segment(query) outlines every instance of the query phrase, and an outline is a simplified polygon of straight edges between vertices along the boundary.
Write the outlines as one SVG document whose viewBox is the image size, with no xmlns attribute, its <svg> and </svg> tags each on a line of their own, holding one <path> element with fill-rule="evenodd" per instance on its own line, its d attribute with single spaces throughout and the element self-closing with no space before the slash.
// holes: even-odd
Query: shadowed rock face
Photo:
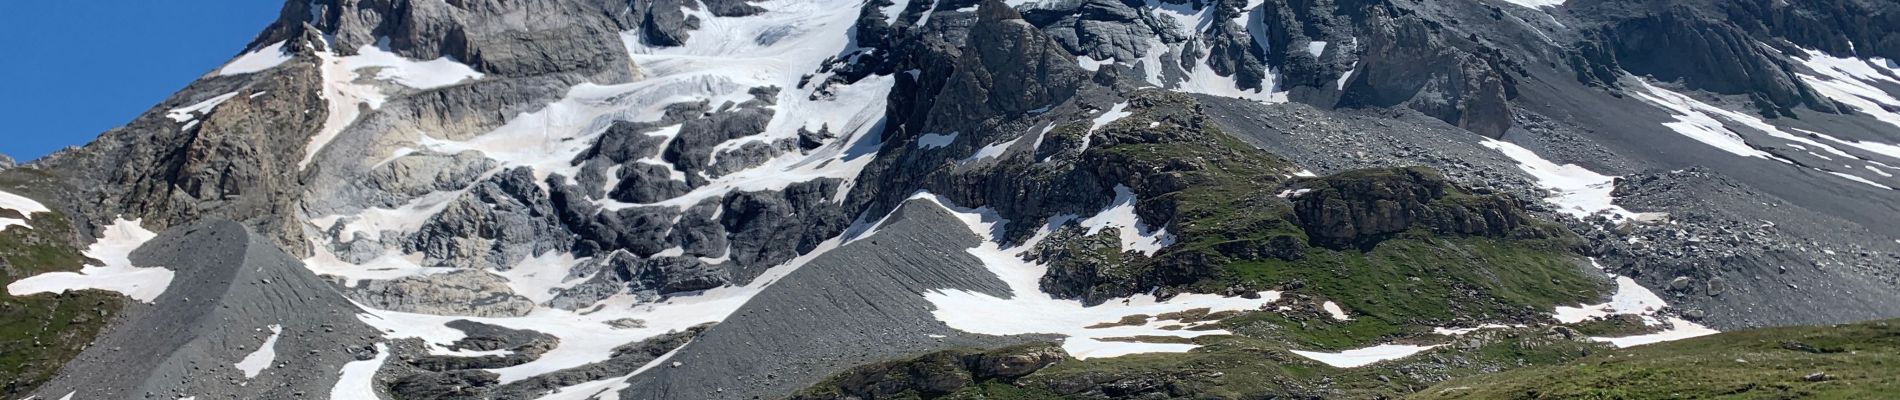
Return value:
<svg viewBox="0 0 1900 400">
<path fill-rule="evenodd" d="M 1694 9 L 1679 6 L 1638 18 L 1613 21 L 1594 33 L 1595 39 L 1579 46 L 1602 51 L 1585 53 L 1589 62 L 1617 66 L 1629 72 L 1669 81 L 1681 81 L 1687 86 L 1719 93 L 1750 95 L 1766 110 L 1784 110 L 1796 106 L 1804 106 L 1818 111 L 1832 112 L 1837 108 L 1832 102 L 1824 99 L 1797 78 L 1786 60 L 1777 56 L 1778 50 L 1761 44 L 1760 40 L 1732 24 L 1724 23 Z M 1612 81 L 1617 77 L 1597 77 L 1606 81 Z"/>
<path fill-rule="evenodd" d="M 1382 108 L 1406 107 L 1482 135 L 1500 137 L 1511 125 L 1510 96 L 1514 95 L 1516 81 L 1508 74 L 1497 57 L 1475 54 L 1450 42 L 1463 40 L 1451 36 L 1433 23 L 1416 16 L 1389 17 L 1376 8 L 1367 23 L 1363 60 L 1349 85 L 1345 87 L 1340 102 L 1341 106 Z"/>
</svg>

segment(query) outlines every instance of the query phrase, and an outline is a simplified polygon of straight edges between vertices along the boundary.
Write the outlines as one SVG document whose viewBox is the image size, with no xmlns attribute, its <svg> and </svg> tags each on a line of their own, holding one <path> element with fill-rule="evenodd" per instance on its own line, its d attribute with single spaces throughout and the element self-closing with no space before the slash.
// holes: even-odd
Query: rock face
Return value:
<svg viewBox="0 0 1900 400">
<path fill-rule="evenodd" d="M 533 302 L 512 292 L 505 279 L 485 272 L 470 270 L 462 270 L 433 275 L 407 277 L 394 280 L 368 280 L 345 287 L 344 291 L 351 298 L 378 309 L 441 315 L 462 315 L 484 317 L 516 317 L 528 314 L 536 306 Z"/>
<path fill-rule="evenodd" d="M 169 229 L 131 254 L 134 265 L 168 268 L 176 272 L 167 290 L 152 303 L 128 305 L 120 322 L 35 393 L 38 398 L 55 398 L 68 395 L 102 398 L 140 397 L 145 393 L 173 397 L 290 398 L 300 393 L 328 393 L 339 377 L 332 373 L 356 358 L 379 333 L 354 317 L 360 310 L 266 239 L 231 221 L 208 221 Z M 274 335 L 274 362 L 249 379 L 234 365 L 256 351 Z"/>
<path fill-rule="evenodd" d="M 1719 93 L 1748 95 L 1766 110 L 1786 116 L 1790 107 L 1803 106 L 1819 111 L 1832 112 L 1837 106 L 1816 93 L 1796 76 L 1794 70 L 1779 54 L 1780 50 L 1759 44 L 1759 38 L 1732 24 L 1721 22 L 1722 17 L 1687 7 L 1672 7 L 1653 11 L 1643 17 L 1615 20 L 1594 33 L 1595 39 L 1577 46 L 1593 50 L 1584 52 L 1587 63 L 1576 67 L 1583 68 L 1596 64 L 1669 81 L 1681 81 L 1687 86 Z M 1651 7 L 1631 4 L 1601 4 L 1601 8 L 1616 7 L 1618 12 L 1628 12 L 1626 8 L 1642 9 Z M 1603 82 L 1615 82 L 1618 76 L 1593 76 Z"/>
<path fill-rule="evenodd" d="M 1510 97 L 1514 95 L 1516 83 L 1497 57 L 1473 53 L 1463 48 L 1481 46 L 1475 43 L 1453 44 L 1466 39 L 1452 37 L 1422 18 L 1415 16 L 1389 17 L 1377 8 L 1368 21 L 1363 60 L 1345 87 L 1339 104 L 1352 107 L 1406 107 L 1483 135 L 1495 137 L 1502 136 L 1511 125 Z"/>
<path fill-rule="evenodd" d="M 563 228 L 548 196 L 536 183 L 530 169 L 517 168 L 499 173 L 476 185 L 454 200 L 441 212 L 430 217 L 406 246 L 405 250 L 423 255 L 425 265 L 483 269 L 507 270 L 523 260 L 553 251 L 567 251 L 570 247 L 569 235 Z"/>
<path fill-rule="evenodd" d="M 1503 237 L 1540 235 L 1534 221 L 1513 198 L 1494 195 L 1474 195 L 1455 187 L 1435 171 L 1421 168 L 1402 168 L 1351 171 L 1295 184 L 1293 204 L 1298 225 L 1305 230 L 1313 244 L 1331 247 L 1356 247 L 1367 248 L 1392 235 L 1420 227 L 1443 234 Z M 1542 235 L 1555 235 L 1554 227 L 1546 227 L 1548 231 Z"/>
<path fill-rule="evenodd" d="M 1024 376 L 1064 360 L 1068 355 L 1059 347 L 1051 344 L 1035 343 L 978 352 L 953 350 L 933 353 L 908 360 L 875 364 L 852 369 L 793 397 L 799 400 L 837 399 L 871 399 L 943 396 L 984 381 L 1005 381 Z"/>
</svg>

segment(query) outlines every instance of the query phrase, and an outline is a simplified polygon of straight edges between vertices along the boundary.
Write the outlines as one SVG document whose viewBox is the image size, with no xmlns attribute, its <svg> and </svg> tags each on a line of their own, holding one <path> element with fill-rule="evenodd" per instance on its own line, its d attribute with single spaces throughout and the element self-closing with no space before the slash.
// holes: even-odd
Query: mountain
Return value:
<svg viewBox="0 0 1900 400">
<path fill-rule="evenodd" d="M 1900 73 L 1900 5 L 1880 0 L 1218 0 L 319 0 L 286 2 L 280 17 L 229 62 L 96 141 L 0 171 L 0 375 L 7 398 L 662 399 L 837 398 L 1360 398 L 1513 397 L 1524 381 L 1564 377 L 1545 397 L 1879 393 L 1887 345 L 1830 343 L 1881 332 L 1900 310 Z M 1778 362 L 1722 367 L 1719 379 L 1675 385 L 1604 366 L 1637 365 L 1650 376 L 1760 355 Z M 1834 339 L 1785 339 L 1824 351 L 1721 344 L 1734 337 L 1764 343 L 1792 334 Z"/>
</svg>

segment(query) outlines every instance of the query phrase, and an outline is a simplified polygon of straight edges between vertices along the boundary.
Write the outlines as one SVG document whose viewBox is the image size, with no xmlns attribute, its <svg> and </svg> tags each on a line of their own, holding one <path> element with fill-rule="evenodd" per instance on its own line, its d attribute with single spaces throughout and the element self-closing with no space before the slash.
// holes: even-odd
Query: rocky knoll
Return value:
<svg viewBox="0 0 1900 400">
<path fill-rule="evenodd" d="M 951 350 L 933 353 L 904 361 L 880 363 L 858 367 L 837 375 L 791 398 L 796 400 L 857 399 L 933 398 L 950 394 L 982 382 L 1011 380 L 1029 374 L 1067 358 L 1067 354 L 1059 347 L 1051 344 L 1037 343 L 981 351 L 969 350 Z"/>
<path fill-rule="evenodd" d="M 1500 237 L 1554 235 L 1562 234 L 1555 225 L 1537 223 L 1512 197 L 1467 193 L 1468 189 L 1457 188 L 1435 171 L 1423 168 L 1400 168 L 1349 171 L 1317 179 L 1295 182 L 1293 191 L 1294 215 L 1313 243 L 1322 246 L 1367 248 L 1392 235 L 1420 227 L 1442 234 Z"/>
</svg>

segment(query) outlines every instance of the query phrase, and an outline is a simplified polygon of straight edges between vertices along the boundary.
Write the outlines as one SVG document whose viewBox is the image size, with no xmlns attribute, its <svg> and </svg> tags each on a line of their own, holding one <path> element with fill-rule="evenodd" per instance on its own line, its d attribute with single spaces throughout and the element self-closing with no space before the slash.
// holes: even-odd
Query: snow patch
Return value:
<svg viewBox="0 0 1900 400">
<path fill-rule="evenodd" d="M 1521 327 L 1521 325 L 1484 324 L 1483 324 L 1476 327 L 1466 328 L 1456 328 L 1434 327 L 1432 332 L 1440 335 L 1453 336 L 1457 336 L 1466 334 L 1480 330 L 1489 329 L 1509 328 L 1514 327 Z"/>
<path fill-rule="evenodd" d="M 1610 302 L 1576 307 L 1556 306 L 1554 317 L 1561 323 L 1576 323 L 1595 318 L 1605 317 L 1616 314 L 1651 314 L 1667 306 L 1666 302 L 1658 295 L 1625 276 L 1616 276 L 1617 288 Z"/>
<path fill-rule="evenodd" d="M 1322 304 L 1323 310 L 1327 312 L 1334 320 L 1345 321 L 1352 319 L 1339 305 L 1332 301 L 1327 301 Z"/>
<path fill-rule="evenodd" d="M 186 123 L 193 122 L 197 117 L 205 115 L 211 110 L 222 103 L 236 96 L 238 92 L 234 91 L 228 93 L 222 94 L 191 105 L 173 109 L 167 111 L 166 117 L 180 123 Z"/>
<path fill-rule="evenodd" d="M 1517 162 L 1520 169 L 1532 176 L 1536 184 L 1552 192 L 1552 196 L 1544 199 L 1548 202 L 1559 207 L 1561 211 L 1582 218 L 1601 213 L 1620 221 L 1628 220 L 1647 221 L 1659 218 L 1666 214 L 1658 213 L 1639 213 L 1630 211 L 1613 203 L 1614 176 L 1606 176 L 1574 164 L 1558 165 L 1541 157 L 1534 152 L 1511 143 L 1487 138 L 1481 145 L 1498 151 Z"/>
<path fill-rule="evenodd" d="M 1128 103 L 1124 102 L 1114 105 L 1108 110 L 1092 120 L 1089 132 L 1092 133 L 1109 124 L 1133 114 L 1133 112 L 1126 110 Z"/>
<path fill-rule="evenodd" d="M 1631 91 L 1634 95 L 1671 112 L 1678 121 L 1663 124 L 1683 136 L 1742 157 L 1774 158 L 1771 154 L 1757 149 L 1749 145 L 1744 138 L 1727 128 L 1722 121 L 1714 117 L 1721 116 L 1740 122 L 1751 118 L 1707 104 L 1684 95 L 1657 87 L 1640 78 L 1636 80 L 1645 91 Z"/>
<path fill-rule="evenodd" d="M 1394 344 L 1385 344 L 1370 347 L 1334 353 L 1294 350 L 1290 351 L 1296 354 L 1338 368 L 1353 368 L 1368 365 L 1382 361 L 1403 358 L 1437 347 L 1437 345 L 1425 346 Z"/>
<path fill-rule="evenodd" d="M 223 66 L 217 73 L 221 76 L 228 76 L 254 73 L 273 68 L 293 58 L 292 54 L 282 49 L 286 42 L 281 41 L 242 55 Z"/>
<path fill-rule="evenodd" d="M 271 333 L 261 346 L 235 364 L 234 367 L 242 371 L 246 379 L 255 378 L 265 369 L 271 366 L 276 357 L 275 345 L 281 333 L 282 326 L 274 324 L 268 327 Z"/>
<path fill-rule="evenodd" d="M 1163 228 L 1157 229 L 1142 222 L 1134 210 L 1138 199 L 1130 188 L 1118 184 L 1114 189 L 1115 197 L 1108 206 L 1093 216 L 1078 223 L 1087 229 L 1086 235 L 1095 235 L 1105 228 L 1113 227 L 1117 229 L 1123 251 L 1134 251 L 1147 255 L 1152 255 L 1159 250 L 1173 244 L 1176 239 Z"/>
<path fill-rule="evenodd" d="M 1661 332 L 1624 337 L 1592 337 L 1597 341 L 1611 343 L 1618 347 L 1625 347 L 1702 336 L 1720 332 L 1702 325 L 1671 316 L 1664 320 L 1657 318 L 1657 314 L 1668 306 L 1664 299 L 1627 276 L 1614 276 L 1617 286 L 1616 291 L 1608 303 L 1575 307 L 1557 306 L 1554 311 L 1554 318 L 1563 323 L 1576 323 L 1617 314 L 1632 314 L 1641 316 L 1645 325 L 1666 327 Z M 1601 266 L 1592 260 L 1592 264 L 1601 270 Z"/>
<path fill-rule="evenodd" d="M 21 214 L 22 218 L 0 217 L 0 231 L 16 226 L 31 228 L 27 224 L 35 213 L 48 213 L 50 209 L 38 202 L 29 198 L 0 190 L 0 209 L 12 210 Z"/>
<path fill-rule="evenodd" d="M 100 261 L 103 266 L 85 265 L 77 272 L 52 272 L 21 279 L 7 286 L 8 294 L 15 296 L 23 296 L 41 293 L 60 293 L 73 290 L 92 289 L 117 292 L 142 302 L 151 303 L 167 289 L 174 275 L 173 271 L 162 267 L 135 267 L 129 259 L 130 253 L 155 237 L 155 233 L 141 227 L 138 220 L 127 220 L 120 218 L 104 228 L 104 235 L 83 252 L 88 258 Z"/>
<path fill-rule="evenodd" d="M 1678 318 L 1671 317 L 1667 319 L 1669 328 L 1657 333 L 1612 338 L 1594 337 L 1592 339 L 1601 342 L 1606 342 L 1620 348 L 1685 339 L 1721 333 L 1716 330 Z"/>
<path fill-rule="evenodd" d="M 339 378 L 332 389 L 329 398 L 334 399 L 380 399 L 375 390 L 374 376 L 381 368 L 389 356 L 389 348 L 383 343 L 375 343 L 376 354 L 372 359 L 347 362 L 341 369 Z"/>
<path fill-rule="evenodd" d="M 1316 58 L 1322 56 L 1329 43 L 1325 41 L 1309 41 L 1306 47 L 1306 52 Z"/>
<path fill-rule="evenodd" d="M 1820 75 L 1797 74 L 1800 78 L 1826 97 L 1853 107 L 1859 111 L 1885 123 L 1900 126 L 1900 112 L 1892 111 L 1900 108 L 1900 99 L 1893 93 L 1882 89 L 1880 85 L 1895 86 L 1900 84 L 1900 68 L 1895 68 L 1891 61 L 1881 58 L 1863 59 L 1834 57 L 1817 50 L 1805 50 L 1808 54 L 1802 64 Z"/>
<path fill-rule="evenodd" d="M 1529 8 L 1536 9 L 1544 7 L 1562 6 L 1567 0 L 1503 0 L 1503 1 Z"/>
<path fill-rule="evenodd" d="M 1039 281 L 1048 267 L 1022 260 L 1021 254 L 1071 217 L 1055 218 L 1024 245 L 1008 249 L 1001 248 L 994 239 L 1006 221 L 989 209 L 967 209 L 955 207 L 946 200 L 926 192 L 911 197 L 930 201 L 952 213 L 972 232 L 986 239 L 980 246 L 965 250 L 983 262 L 984 267 L 1007 284 L 1013 294 L 1008 299 L 962 290 L 938 290 L 924 295 L 935 308 L 932 315 L 954 329 L 972 333 L 998 335 L 1035 334 L 1057 334 L 1066 336 L 1062 347 L 1076 358 L 1112 357 L 1130 354 L 1160 352 L 1183 352 L 1199 347 L 1191 344 L 1130 342 L 1115 339 L 1142 336 L 1192 337 L 1229 334 L 1226 330 L 1162 329 L 1177 322 L 1153 321 L 1141 325 L 1100 327 L 1101 324 L 1115 322 L 1126 316 L 1140 314 L 1154 315 L 1205 307 L 1214 312 L 1257 309 L 1279 298 L 1280 292 L 1261 292 L 1259 299 L 1232 298 L 1201 294 L 1182 294 L 1164 302 L 1145 294 L 1093 306 L 1084 306 L 1078 301 L 1054 298 L 1040 289 Z"/>
<path fill-rule="evenodd" d="M 1015 145 L 1023 137 L 1019 137 L 1003 142 L 991 144 L 979 149 L 970 156 L 960 161 L 959 164 L 966 164 L 987 159 L 1000 157 L 1007 152 L 1009 148 Z"/>
</svg>

